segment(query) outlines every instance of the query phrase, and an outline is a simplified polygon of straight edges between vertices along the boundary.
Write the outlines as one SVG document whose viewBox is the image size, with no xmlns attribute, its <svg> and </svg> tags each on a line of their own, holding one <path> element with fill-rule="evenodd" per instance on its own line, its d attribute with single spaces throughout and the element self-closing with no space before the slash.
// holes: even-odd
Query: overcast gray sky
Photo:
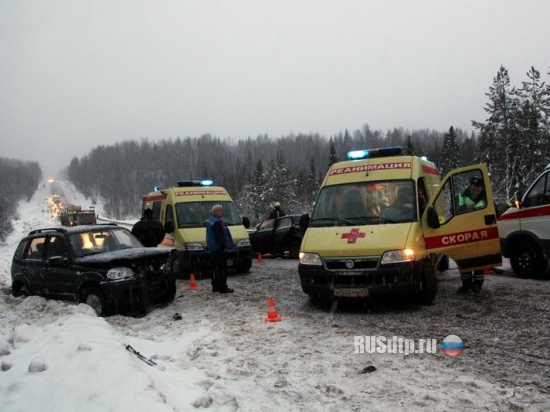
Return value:
<svg viewBox="0 0 550 412">
<path fill-rule="evenodd" d="M 550 62 L 550 0 L 175 0 L 171 1 L 103 0 L 0 0 L 0 157 L 39 161 L 45 174 L 52 174 L 98 145 L 145 137 L 151 139 L 211 135 L 238 139 L 265 134 L 272 136 L 316 132 L 328 137 L 347 130 L 353 131 L 365 124 L 384 131 L 396 127 L 445 130 L 452 126 L 471 131 L 471 120 L 485 120 L 486 94 L 501 64 L 509 70 L 512 84 L 519 85 L 532 65 L 547 82 Z"/>
</svg>

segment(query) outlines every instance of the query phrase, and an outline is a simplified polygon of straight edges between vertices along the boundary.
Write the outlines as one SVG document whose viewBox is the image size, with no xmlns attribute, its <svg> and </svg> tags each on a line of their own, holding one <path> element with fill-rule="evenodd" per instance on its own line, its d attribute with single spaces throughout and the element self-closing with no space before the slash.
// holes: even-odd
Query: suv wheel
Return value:
<svg viewBox="0 0 550 412">
<path fill-rule="evenodd" d="M 531 239 L 520 242 L 516 242 L 514 249 L 510 255 L 510 263 L 515 273 L 522 278 L 538 278 L 543 277 L 547 267 L 547 259 L 539 245 Z"/>
<path fill-rule="evenodd" d="M 90 306 L 95 312 L 97 316 L 107 316 L 108 314 L 107 305 L 106 300 L 104 295 L 100 289 L 96 287 L 88 287 L 83 290 L 81 297 L 81 302 L 86 304 Z"/>
<path fill-rule="evenodd" d="M 21 285 L 23 286 L 17 288 L 13 290 L 13 296 L 18 297 L 26 297 L 30 296 L 30 294 L 27 287 L 25 285 Z"/>
</svg>

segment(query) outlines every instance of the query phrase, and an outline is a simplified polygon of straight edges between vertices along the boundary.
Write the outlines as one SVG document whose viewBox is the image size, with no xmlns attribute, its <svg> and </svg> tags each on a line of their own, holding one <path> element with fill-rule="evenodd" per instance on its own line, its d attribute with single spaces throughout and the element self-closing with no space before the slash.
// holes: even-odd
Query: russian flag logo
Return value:
<svg viewBox="0 0 550 412">
<path fill-rule="evenodd" d="M 453 335 L 449 335 L 443 340 L 442 345 L 442 351 L 448 356 L 454 357 L 458 356 L 462 353 L 464 348 L 464 344 L 460 337 Z"/>
</svg>

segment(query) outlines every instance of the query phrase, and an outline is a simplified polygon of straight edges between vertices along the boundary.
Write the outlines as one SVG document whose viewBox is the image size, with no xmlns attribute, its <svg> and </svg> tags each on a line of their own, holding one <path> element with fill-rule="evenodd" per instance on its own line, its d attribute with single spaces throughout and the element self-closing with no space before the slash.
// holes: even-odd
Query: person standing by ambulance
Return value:
<svg viewBox="0 0 550 412">
<path fill-rule="evenodd" d="M 231 234 L 227 226 L 222 220 L 223 212 L 223 206 L 218 204 L 213 206 L 211 210 L 212 214 L 206 222 L 206 236 L 207 246 L 211 255 L 212 259 L 213 272 L 212 277 L 212 292 L 227 293 L 232 293 L 235 291 L 227 286 L 227 251 L 235 248 Z"/>
<path fill-rule="evenodd" d="M 133 227 L 131 231 L 140 241 L 145 247 L 157 247 L 161 243 L 165 236 L 165 231 L 163 225 L 159 221 L 154 219 L 152 209 L 146 207 L 143 217 Z"/>
<path fill-rule="evenodd" d="M 468 188 L 458 195 L 458 213 L 464 213 L 485 207 L 486 203 L 482 178 L 472 177 Z M 475 293 L 480 293 L 484 280 L 484 274 L 482 270 L 477 270 L 475 271 L 461 272 L 461 277 L 462 285 L 458 292 L 464 293 L 471 290 Z"/>
</svg>

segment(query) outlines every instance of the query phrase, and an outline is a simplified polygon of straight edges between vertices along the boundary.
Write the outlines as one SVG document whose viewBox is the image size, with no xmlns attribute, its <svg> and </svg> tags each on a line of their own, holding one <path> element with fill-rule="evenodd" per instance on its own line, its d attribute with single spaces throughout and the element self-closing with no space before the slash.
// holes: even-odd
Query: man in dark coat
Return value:
<svg viewBox="0 0 550 412">
<path fill-rule="evenodd" d="M 163 241 L 165 234 L 164 226 L 158 221 L 153 218 L 153 214 L 152 209 L 148 208 L 144 210 L 144 217 L 142 217 L 140 221 L 135 224 L 132 229 L 132 233 L 137 237 L 144 246 L 149 247 L 156 247 Z"/>
<path fill-rule="evenodd" d="M 212 258 L 213 271 L 212 280 L 212 292 L 227 293 L 232 293 L 235 291 L 227 286 L 227 251 L 235 249 L 235 245 L 228 227 L 222 220 L 223 212 L 223 205 L 214 205 L 212 208 L 212 214 L 207 221 L 206 230 L 206 236 L 207 246 Z"/>
</svg>

